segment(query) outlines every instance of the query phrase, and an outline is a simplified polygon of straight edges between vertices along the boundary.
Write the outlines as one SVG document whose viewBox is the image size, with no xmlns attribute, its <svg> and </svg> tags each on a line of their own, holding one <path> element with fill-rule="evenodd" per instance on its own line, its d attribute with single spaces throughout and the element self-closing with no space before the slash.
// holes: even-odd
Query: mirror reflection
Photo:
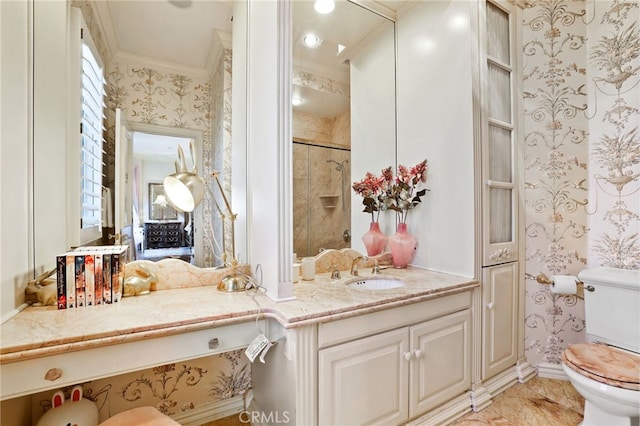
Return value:
<svg viewBox="0 0 640 426">
<path fill-rule="evenodd" d="M 164 178 L 175 171 L 176 154 L 179 146 L 187 152 L 193 139 L 136 131 L 133 135 L 133 161 L 131 173 L 132 193 L 132 204 L 123 208 L 131 208 L 135 259 L 157 260 L 167 257 L 179 258 L 191 263 L 195 262 L 194 247 L 194 238 L 197 234 L 190 214 L 176 209 L 169 201 L 163 183 Z"/>
<path fill-rule="evenodd" d="M 83 30 L 90 34 L 104 68 L 105 90 L 103 158 L 103 197 L 102 208 L 113 209 L 101 219 L 102 239 L 86 241 L 76 237 L 75 227 L 81 220 L 67 220 L 66 242 L 56 239 L 57 248 L 46 246 L 51 237 L 47 231 L 56 220 L 37 209 L 34 218 L 34 265 L 47 265 L 54 255 L 72 246 L 94 244 L 129 244 L 133 259 L 144 255 L 144 249 L 150 245 L 148 224 L 178 222 L 181 228 L 179 241 L 189 249 L 188 258 L 198 266 L 217 266 L 219 254 L 214 253 L 209 235 L 222 239 L 222 229 L 209 196 L 191 216 L 174 212 L 149 198 L 149 184 L 162 182 L 160 166 L 142 158 L 132 162 L 133 148 L 124 143 L 120 152 L 116 152 L 117 139 L 126 134 L 135 134 L 135 126 L 151 126 L 152 141 L 162 144 L 163 136 L 181 136 L 178 131 L 196 133 L 200 139 L 200 172 L 208 176 L 212 170 L 218 170 L 225 190 L 229 195 L 231 186 L 231 77 L 232 51 L 231 42 L 233 2 L 208 0 L 188 2 L 187 7 L 178 7 L 172 2 L 149 2 L 108 0 L 97 2 L 66 1 L 66 7 L 80 10 L 83 20 Z M 50 144 L 50 105 L 45 100 L 54 96 L 37 86 L 34 90 L 35 105 L 39 112 L 34 119 L 34 158 L 49 160 L 45 154 Z M 34 176 L 34 200 L 77 198 L 68 185 L 57 187 L 57 194 L 47 194 L 53 190 L 44 173 Z M 55 57 L 63 58 L 74 53 L 74 47 L 65 46 Z M 178 157 L 175 147 L 172 154 L 166 174 L 174 172 L 173 161 Z M 35 37 L 53 37 L 49 31 L 35 31 Z M 116 123 L 116 110 L 121 110 L 122 122 Z M 71 73 L 72 69 L 61 60 L 59 65 Z M 33 62 L 37 65 L 46 63 L 37 56 Z M 49 72 L 41 67 L 36 70 L 37 75 Z M 36 170 L 46 170 L 46 166 L 35 164 Z M 51 15 L 49 20 L 66 18 Z M 39 113 L 46 103 L 49 110 Z M 69 29 L 74 24 L 66 17 Z M 49 68 L 58 70 L 49 61 Z"/>
<path fill-rule="evenodd" d="M 358 214 L 363 206 L 351 204 L 351 182 L 358 176 L 368 170 L 377 170 L 395 163 L 395 76 L 394 23 L 387 19 L 357 4 L 344 0 L 335 2 L 335 8 L 329 13 L 318 12 L 314 6 L 318 2 L 306 1 L 293 2 L 293 15 L 292 48 L 293 53 L 292 90 L 293 180 L 293 251 L 300 257 L 317 255 L 322 250 L 352 247 L 352 218 L 357 222 L 366 222 L 368 217 Z M 359 248 L 361 234 L 356 234 L 353 243 L 354 248 Z"/>
</svg>

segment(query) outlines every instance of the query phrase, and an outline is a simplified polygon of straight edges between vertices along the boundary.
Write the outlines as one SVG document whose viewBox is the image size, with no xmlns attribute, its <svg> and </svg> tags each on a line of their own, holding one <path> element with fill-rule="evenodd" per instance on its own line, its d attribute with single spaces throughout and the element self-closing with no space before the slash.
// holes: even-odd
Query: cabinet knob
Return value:
<svg viewBox="0 0 640 426">
<path fill-rule="evenodd" d="M 488 302 L 490 303 L 486 303 L 488 304 L 486 305 L 489 310 L 492 310 L 494 307 L 494 303 L 492 302 Z"/>
<path fill-rule="evenodd" d="M 416 349 L 414 352 L 415 357 L 417 358 L 421 358 L 422 354 L 422 351 L 420 349 Z"/>
<path fill-rule="evenodd" d="M 62 370 L 58 368 L 50 368 L 46 373 L 44 377 L 46 381 L 54 381 L 58 379 L 62 376 Z"/>
<path fill-rule="evenodd" d="M 410 361 L 411 357 L 412 357 L 412 353 L 410 352 L 405 352 L 403 356 L 406 361 Z"/>
</svg>

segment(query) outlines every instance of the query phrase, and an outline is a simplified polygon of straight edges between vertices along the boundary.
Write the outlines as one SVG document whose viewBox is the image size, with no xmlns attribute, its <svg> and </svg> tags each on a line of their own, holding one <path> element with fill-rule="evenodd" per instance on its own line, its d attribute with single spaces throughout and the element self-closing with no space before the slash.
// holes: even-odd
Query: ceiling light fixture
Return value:
<svg viewBox="0 0 640 426">
<path fill-rule="evenodd" d="M 293 97 L 291 103 L 292 101 L 292 105 L 295 106 L 301 105 L 303 102 L 303 100 L 301 98 L 297 97 Z"/>
<path fill-rule="evenodd" d="M 316 0 L 314 4 L 314 8 L 318 13 L 323 14 L 327 14 L 333 11 L 335 7 L 335 4 L 333 0 Z"/>
<path fill-rule="evenodd" d="M 192 0 L 168 0 L 168 2 L 174 6 L 182 9 L 191 7 L 192 3 Z"/>
<path fill-rule="evenodd" d="M 312 33 L 306 33 L 303 38 L 303 42 L 306 46 L 311 48 L 315 48 L 319 46 L 321 42 L 320 38 L 316 35 Z"/>
</svg>

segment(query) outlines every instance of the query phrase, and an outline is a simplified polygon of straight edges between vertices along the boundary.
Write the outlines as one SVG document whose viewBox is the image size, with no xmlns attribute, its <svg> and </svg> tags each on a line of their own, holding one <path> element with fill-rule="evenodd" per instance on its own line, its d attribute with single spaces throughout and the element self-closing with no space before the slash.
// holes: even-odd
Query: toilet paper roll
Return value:
<svg viewBox="0 0 640 426">
<path fill-rule="evenodd" d="M 577 294 L 577 277 L 570 275 L 555 275 L 550 278 L 553 282 L 551 289 L 551 293 L 564 294 Z"/>
</svg>

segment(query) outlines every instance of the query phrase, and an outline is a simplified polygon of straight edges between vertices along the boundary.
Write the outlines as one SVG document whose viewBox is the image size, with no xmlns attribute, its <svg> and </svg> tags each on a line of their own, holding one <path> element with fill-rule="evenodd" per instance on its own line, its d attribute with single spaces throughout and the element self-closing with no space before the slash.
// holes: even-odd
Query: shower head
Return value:
<svg viewBox="0 0 640 426">
<path fill-rule="evenodd" d="M 348 162 L 348 160 L 345 160 L 341 162 L 334 161 L 336 160 L 328 159 L 330 160 L 326 160 L 326 162 L 331 163 L 335 163 L 336 165 L 335 169 L 338 171 L 342 172 L 344 169 L 344 164 Z"/>
</svg>

